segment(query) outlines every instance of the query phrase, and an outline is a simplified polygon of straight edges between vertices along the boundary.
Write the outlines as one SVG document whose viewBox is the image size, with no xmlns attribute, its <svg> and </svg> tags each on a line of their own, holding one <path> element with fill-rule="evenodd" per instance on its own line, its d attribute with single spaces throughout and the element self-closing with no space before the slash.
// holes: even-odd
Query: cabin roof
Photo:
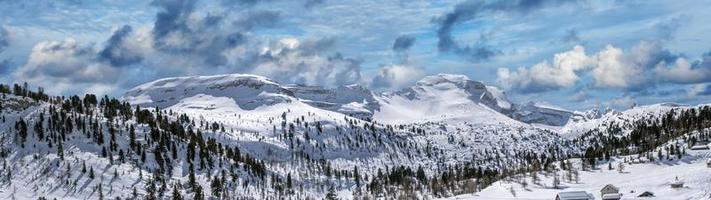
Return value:
<svg viewBox="0 0 711 200">
<path fill-rule="evenodd" d="M 602 195 L 602 198 L 603 200 L 608 199 L 620 199 L 622 196 L 622 194 L 618 193 L 613 193 L 609 194 L 606 194 Z"/>
<path fill-rule="evenodd" d="M 604 186 L 601 190 L 609 189 L 613 189 L 617 191 L 619 191 L 619 188 L 611 184 L 608 184 Z"/>
<path fill-rule="evenodd" d="M 558 198 L 559 196 L 561 200 L 568 199 L 589 199 L 590 197 L 590 196 L 587 192 L 583 191 L 571 191 L 567 192 L 562 192 L 558 193 Z"/>
</svg>

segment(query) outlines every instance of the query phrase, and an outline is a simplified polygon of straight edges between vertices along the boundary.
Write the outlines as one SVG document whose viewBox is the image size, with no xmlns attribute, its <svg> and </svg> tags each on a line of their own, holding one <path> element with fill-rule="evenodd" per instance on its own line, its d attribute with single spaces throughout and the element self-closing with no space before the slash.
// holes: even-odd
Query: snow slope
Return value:
<svg viewBox="0 0 711 200">
<path fill-rule="evenodd" d="M 481 124 L 494 124 L 500 122 L 516 123 L 517 122 L 504 114 L 510 112 L 512 106 L 500 90 L 469 79 L 462 75 L 440 74 L 432 76 L 428 76 L 417 82 L 416 85 L 391 94 L 386 94 L 376 97 L 382 107 L 375 113 L 373 118 L 378 121 L 392 124 L 407 123 L 440 122 L 456 123 L 467 122 Z"/>
<path fill-rule="evenodd" d="M 507 101 L 500 90 L 468 79 L 464 76 L 442 74 L 425 78 L 415 86 L 397 93 L 388 95 L 374 95 L 368 90 L 359 86 L 346 86 L 336 89 L 324 89 L 319 87 L 293 86 L 282 87 L 266 79 L 245 75 L 170 78 L 144 84 L 126 93 L 124 100 L 143 107 L 156 106 L 174 113 L 186 114 L 192 118 L 219 123 L 228 131 L 214 136 L 223 141 L 236 145 L 260 159 L 282 165 L 291 172 L 294 153 L 306 154 L 313 158 L 322 158 L 330 162 L 332 168 L 351 169 L 356 165 L 364 173 L 375 174 L 378 170 L 401 165 L 413 167 L 426 166 L 433 172 L 450 164 L 459 164 L 476 160 L 491 166 L 516 163 L 514 159 L 504 158 L 495 161 L 481 156 L 476 156 L 477 152 L 496 152 L 501 155 L 520 150 L 543 151 L 559 142 L 559 138 L 555 133 L 517 121 L 498 111 L 510 109 L 513 105 Z M 276 97 L 284 100 L 257 106 L 242 106 L 262 97 Z M 295 141 L 285 140 L 283 134 L 290 131 L 290 122 L 298 125 L 299 121 L 309 123 L 308 128 L 297 126 L 294 133 Z M 246 79 L 268 89 L 259 93 L 257 87 L 249 87 L 244 84 L 231 84 L 246 82 L 241 79 Z M 358 119 L 372 112 L 373 123 Z M 318 135 L 313 126 L 317 123 L 323 125 L 323 133 Z M 214 85 L 226 85 L 216 90 Z"/>
<path fill-rule="evenodd" d="M 611 161 L 613 169 L 608 169 L 608 162 L 602 162 L 593 170 L 579 171 L 579 181 L 566 179 L 567 172 L 561 171 L 557 172 L 562 182 L 558 189 L 552 187 L 553 173 L 539 173 L 540 181 L 534 182 L 529 174 L 521 175 L 497 182 L 477 193 L 451 197 L 446 199 L 488 200 L 523 199 L 529 200 L 546 199 L 554 199 L 557 193 L 567 191 L 585 191 L 595 196 L 595 199 L 601 199 L 600 189 L 608 184 L 612 184 L 620 189 L 624 199 L 708 199 L 711 194 L 711 167 L 707 167 L 707 162 L 711 157 L 711 150 L 686 150 L 687 154 L 681 159 L 668 160 L 664 159 L 633 164 L 628 162 L 638 157 L 635 155 L 615 158 Z M 655 197 L 649 198 L 638 198 L 637 196 L 645 191 L 654 192 Z M 683 188 L 671 188 L 670 184 L 678 181 L 685 183 Z M 575 158 L 571 165 L 580 170 L 580 160 Z M 620 162 L 624 163 L 624 167 L 621 173 L 617 170 Z M 706 129 L 707 134 L 710 129 Z"/>
<path fill-rule="evenodd" d="M 229 97 L 233 99 L 242 110 L 249 110 L 266 105 L 271 105 L 288 102 L 294 100 L 294 94 L 289 90 L 274 82 L 267 78 L 261 76 L 238 74 L 229 74 L 225 75 L 184 77 L 166 78 L 140 85 L 126 92 L 122 99 L 134 105 L 140 105 L 146 107 L 160 107 L 162 108 L 174 105 L 178 103 L 186 98 L 190 98 L 200 94 L 209 94 L 214 96 Z"/>
<path fill-rule="evenodd" d="M 625 134 L 632 130 L 629 129 L 635 121 L 645 118 L 650 118 L 657 119 L 663 117 L 664 114 L 674 109 L 682 109 L 702 106 L 704 105 L 693 106 L 669 103 L 659 103 L 650 105 L 638 106 L 621 112 L 609 109 L 598 118 L 587 118 L 583 120 L 572 121 L 564 126 L 560 127 L 559 132 L 567 137 L 576 137 L 591 130 L 604 130 L 613 125 L 622 128 Z"/>
<path fill-rule="evenodd" d="M 363 119 L 371 118 L 374 111 L 379 109 L 380 106 L 374 97 L 374 93 L 362 86 L 356 85 L 341 86 L 334 88 L 326 88 L 318 86 L 289 85 L 285 87 L 294 92 L 295 96 L 304 102 L 314 107 L 341 113 Z"/>
</svg>

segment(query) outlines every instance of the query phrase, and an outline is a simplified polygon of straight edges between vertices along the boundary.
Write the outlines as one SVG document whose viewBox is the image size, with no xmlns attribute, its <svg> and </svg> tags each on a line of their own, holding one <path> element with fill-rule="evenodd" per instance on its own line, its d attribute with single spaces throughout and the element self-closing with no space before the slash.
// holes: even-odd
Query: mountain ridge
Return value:
<svg viewBox="0 0 711 200">
<path fill-rule="evenodd" d="M 523 104 L 514 103 L 508 100 L 505 92 L 497 87 L 488 85 L 469 79 L 466 75 L 452 74 L 439 74 L 426 76 L 411 86 L 392 92 L 376 92 L 357 84 L 331 88 L 289 84 L 280 84 L 263 76 L 244 74 L 226 74 L 222 75 L 173 77 L 161 79 L 143 84 L 127 91 L 121 99 L 136 105 L 165 108 L 175 104 L 178 100 L 201 94 L 219 97 L 230 97 L 236 100 L 238 105 L 246 109 L 252 109 L 264 105 L 270 105 L 292 101 L 299 101 L 316 108 L 337 112 L 362 119 L 386 121 L 395 118 L 418 120 L 414 115 L 419 115 L 419 121 L 436 120 L 432 118 L 425 119 L 425 116 L 439 115 L 444 119 L 448 113 L 458 112 L 462 115 L 474 112 L 487 113 L 496 115 L 500 114 L 517 121 L 530 124 L 537 123 L 555 126 L 564 126 L 572 116 L 584 119 L 578 112 L 561 109 L 552 109 L 531 103 Z M 401 109 L 406 108 L 413 112 L 407 113 L 387 113 L 390 107 Z M 397 103 L 402 104 L 414 103 L 414 101 L 422 102 L 422 107 L 413 107 L 405 105 L 393 105 Z M 476 120 L 474 115 L 467 118 L 458 117 L 462 120 Z M 449 105 L 441 104 L 448 101 L 460 103 Z M 442 98 L 444 94 L 455 95 Z M 492 114 L 489 110 L 497 112 Z"/>
</svg>

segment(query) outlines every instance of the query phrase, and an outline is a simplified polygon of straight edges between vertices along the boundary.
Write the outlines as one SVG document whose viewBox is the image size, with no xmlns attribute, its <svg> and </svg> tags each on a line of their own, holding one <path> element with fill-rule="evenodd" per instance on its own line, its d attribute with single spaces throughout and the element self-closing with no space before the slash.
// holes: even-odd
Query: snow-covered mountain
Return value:
<svg viewBox="0 0 711 200">
<path fill-rule="evenodd" d="M 228 75 L 178 77 L 161 79 L 140 85 L 126 92 L 122 99 L 132 104 L 150 107 L 156 107 L 163 108 L 186 102 L 191 102 L 207 96 L 218 97 L 225 97 L 229 98 L 237 104 L 240 109 L 251 110 L 264 105 L 273 105 L 281 103 L 287 103 L 295 100 L 294 93 L 290 90 L 265 77 L 252 75 L 236 74 L 226 74 Z"/>
<path fill-rule="evenodd" d="M 471 179 L 483 187 L 516 171 L 540 170 L 541 164 L 553 162 L 560 158 L 581 156 L 613 137 L 628 139 L 634 130 L 646 123 L 689 116 L 702 107 L 671 104 L 640 106 L 625 111 L 585 112 L 569 111 L 541 103 L 516 104 L 508 101 L 503 91 L 460 75 L 440 74 L 423 78 L 412 86 L 396 92 L 377 93 L 358 85 L 329 88 L 295 85 L 283 85 L 262 76 L 230 74 L 224 75 L 165 78 L 137 86 L 122 97 L 125 102 L 107 98 L 97 100 L 94 96 L 48 97 L 20 90 L 13 93 L 1 86 L 0 111 L 0 155 L 4 163 L 0 170 L 0 199 L 36 199 L 40 197 L 79 199 L 147 197 L 159 193 L 159 199 L 179 195 L 190 197 L 198 195 L 201 188 L 212 193 L 203 195 L 252 199 L 277 198 L 323 198 L 330 188 L 342 198 L 375 197 L 395 198 L 405 194 L 414 199 L 442 197 L 471 192 Z M 400 176 L 414 177 L 416 168 L 418 180 L 405 181 L 420 186 L 414 191 L 399 184 Z M 429 179 L 435 182 L 449 180 L 458 187 L 443 189 L 422 179 Z"/>
<path fill-rule="evenodd" d="M 123 99 L 135 105 L 165 108 L 181 103 L 185 104 L 193 99 L 201 101 L 208 96 L 218 98 L 231 98 L 242 110 L 251 110 L 264 105 L 272 105 L 294 101 L 299 101 L 316 108 L 336 112 L 363 119 L 373 119 L 381 122 L 392 123 L 444 121 L 452 120 L 482 123 L 517 120 L 524 123 L 534 123 L 558 126 L 563 126 L 572 118 L 587 118 L 580 113 L 535 103 L 515 104 L 509 101 L 503 91 L 496 87 L 474 81 L 463 75 L 441 74 L 425 77 L 412 86 L 395 92 L 376 93 L 362 86 L 354 85 L 326 88 L 318 86 L 288 85 L 283 86 L 267 78 L 253 75 L 229 74 L 223 75 L 167 78 L 140 85 L 125 93 Z M 211 106 L 193 104 L 188 106 Z"/>
<path fill-rule="evenodd" d="M 363 119 L 371 118 L 374 112 L 380 109 L 379 101 L 376 101 L 375 95 L 371 90 L 359 85 L 340 86 L 335 88 L 326 88 L 317 86 L 289 85 L 285 87 L 292 91 L 296 97 L 300 99 L 304 102 L 314 107 L 341 113 L 351 116 Z"/>
<path fill-rule="evenodd" d="M 374 119 L 383 122 L 391 123 L 436 122 L 444 121 L 449 122 L 464 122 L 490 124 L 505 121 L 515 121 L 506 115 L 511 113 L 512 105 L 506 98 L 502 91 L 492 86 L 487 86 L 480 82 L 474 81 L 462 75 L 441 74 L 432 76 L 428 76 L 417 82 L 414 86 L 392 93 L 385 93 L 377 97 L 381 109 L 374 114 Z"/>
<path fill-rule="evenodd" d="M 516 119 L 526 123 L 534 123 L 555 126 L 564 126 L 570 121 L 583 121 L 596 118 L 598 116 L 588 114 L 590 111 L 585 112 L 571 111 L 551 105 L 534 102 L 529 102 L 525 104 L 516 105 L 514 108 L 511 116 Z"/>
</svg>

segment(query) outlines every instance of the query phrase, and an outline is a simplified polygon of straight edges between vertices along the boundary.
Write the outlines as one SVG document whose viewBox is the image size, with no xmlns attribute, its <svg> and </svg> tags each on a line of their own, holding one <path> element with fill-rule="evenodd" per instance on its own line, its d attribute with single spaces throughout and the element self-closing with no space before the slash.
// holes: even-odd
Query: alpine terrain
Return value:
<svg viewBox="0 0 711 200">
<path fill-rule="evenodd" d="M 643 190 L 655 190 L 658 196 L 697 198 L 708 196 L 709 180 L 705 175 L 705 159 L 711 158 L 711 150 L 691 150 L 692 146 L 708 142 L 711 123 L 711 105 L 690 106 L 668 103 L 634 107 L 623 111 L 607 110 L 570 111 L 540 103 L 515 103 L 508 100 L 504 91 L 461 75 L 443 74 L 427 76 L 406 89 L 389 92 L 374 92 L 363 86 L 351 85 L 334 88 L 281 84 L 266 77 L 244 74 L 223 75 L 164 78 L 137 86 L 118 98 L 91 95 L 49 96 L 43 90 L 33 91 L 25 85 L 2 86 L 2 129 L 0 154 L 3 163 L 0 198 L 7 199 L 265 199 L 433 199 L 449 197 L 483 199 L 515 198 L 546 199 L 561 191 L 582 189 L 592 191 L 609 183 L 633 190 L 632 196 Z M 674 178 L 688 179 L 685 193 L 665 187 Z M 640 181 L 651 168 L 658 174 L 654 180 Z"/>
</svg>

